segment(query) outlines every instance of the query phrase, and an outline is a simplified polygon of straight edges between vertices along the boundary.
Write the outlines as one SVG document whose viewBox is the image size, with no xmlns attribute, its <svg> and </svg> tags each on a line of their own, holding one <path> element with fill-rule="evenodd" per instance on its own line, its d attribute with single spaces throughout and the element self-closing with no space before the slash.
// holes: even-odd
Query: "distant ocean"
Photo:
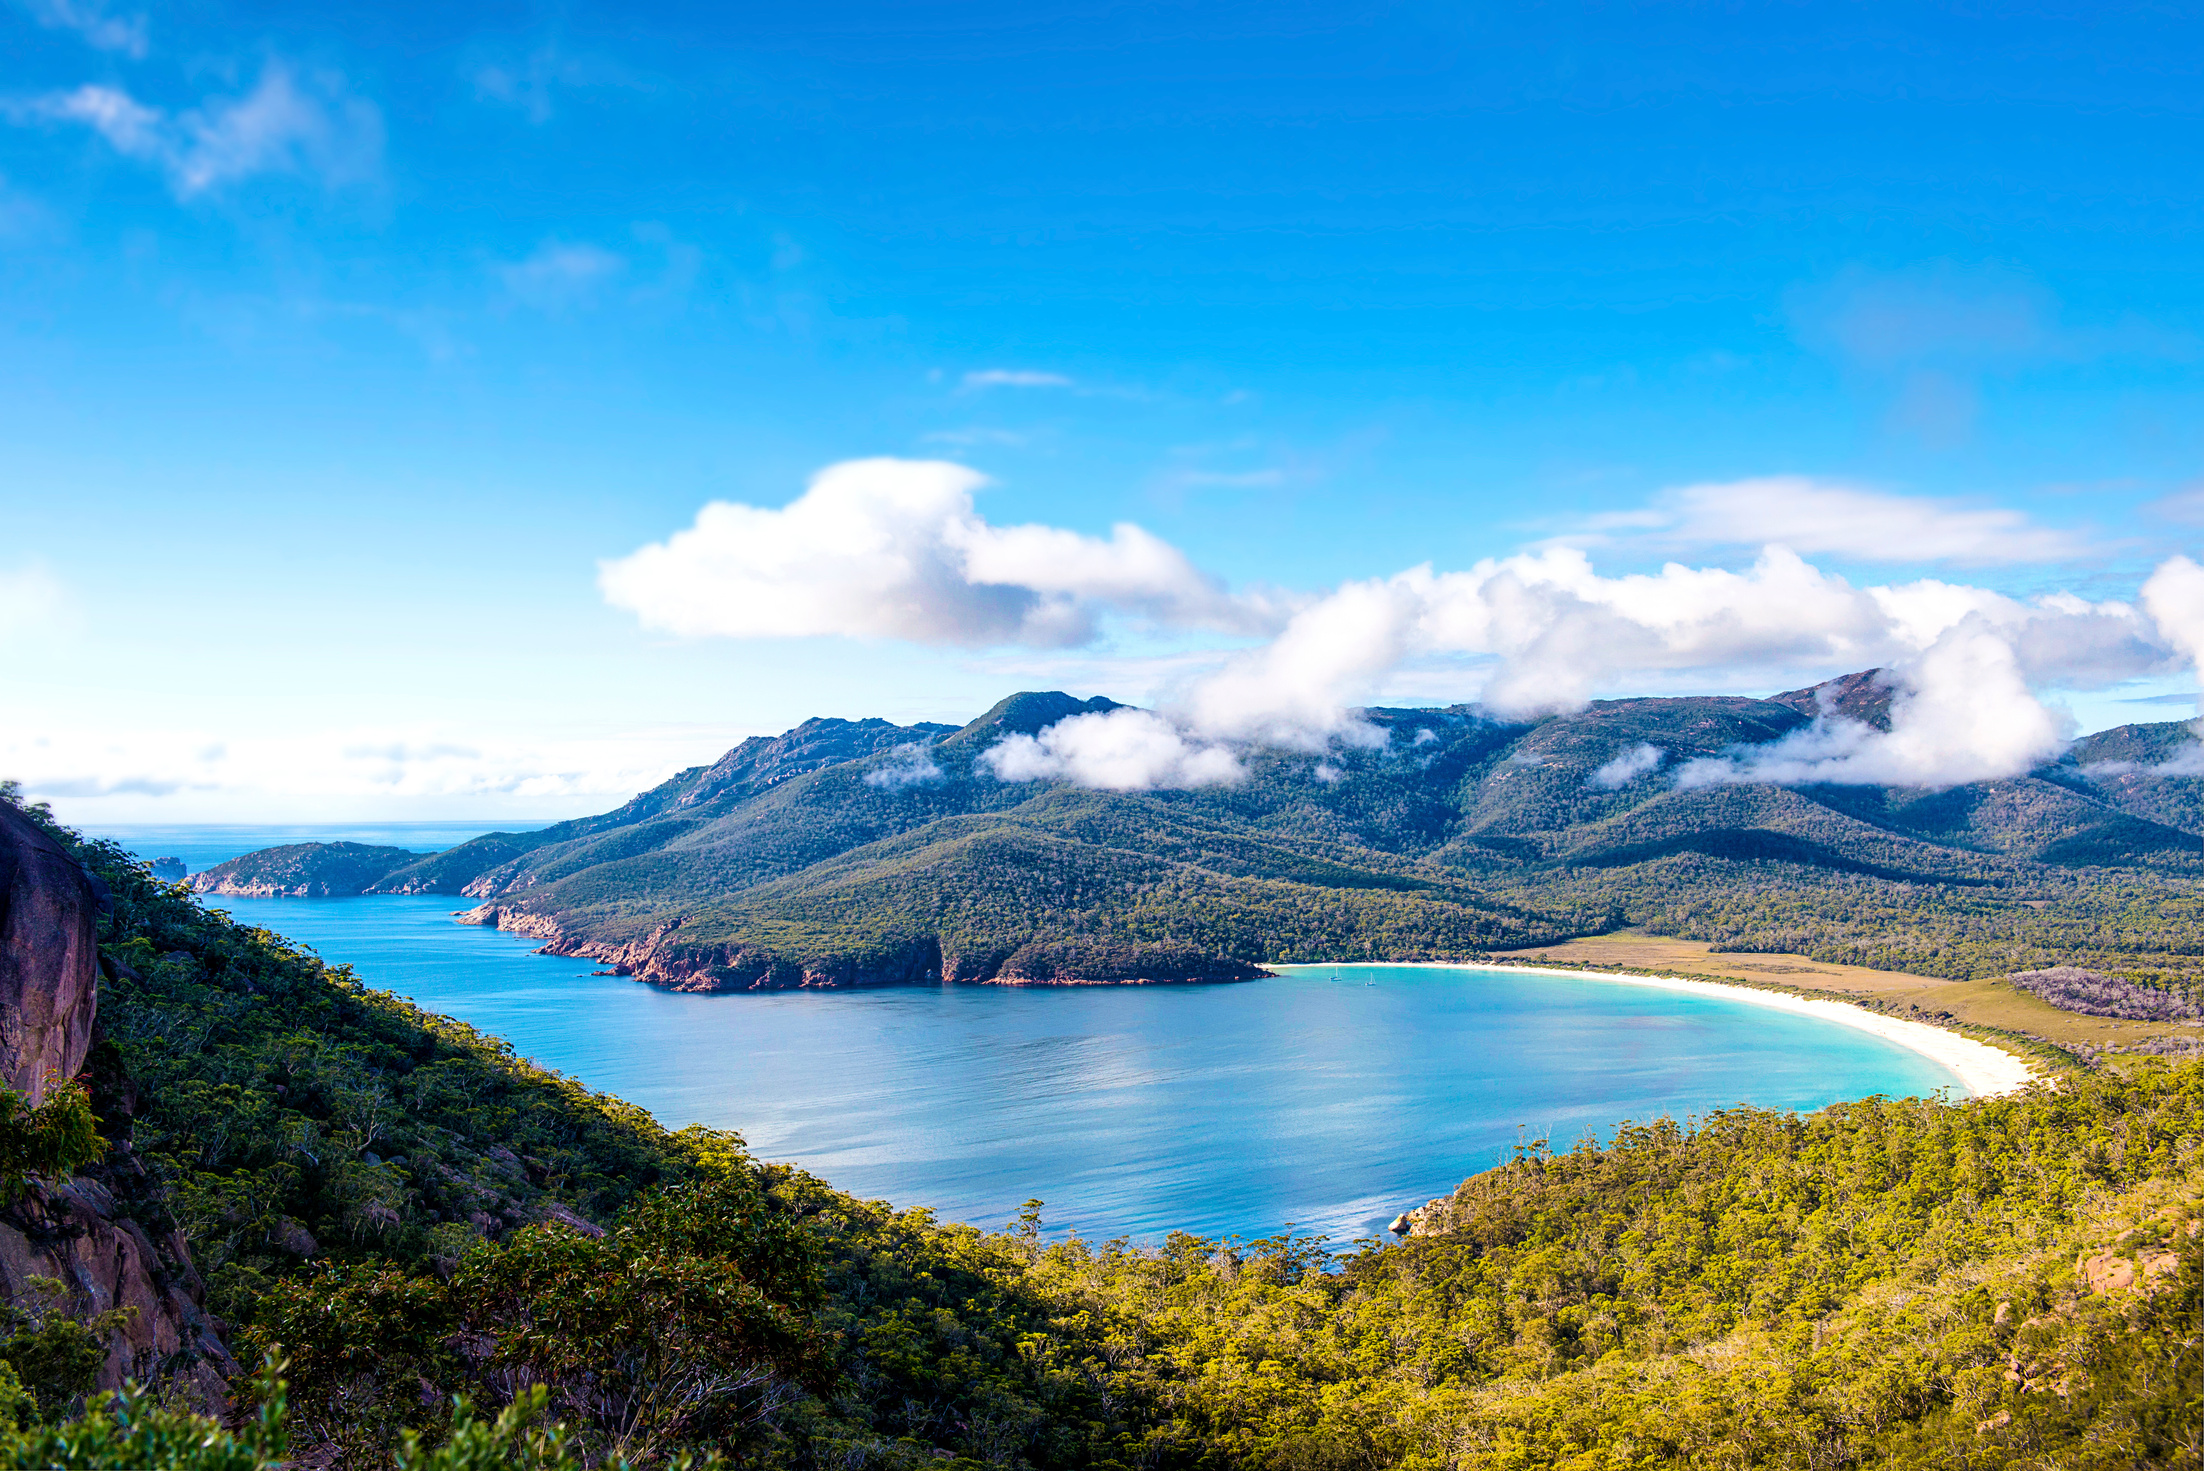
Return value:
<svg viewBox="0 0 2204 1471">
<path fill-rule="evenodd" d="M 112 838 L 148 861 L 165 855 L 180 858 L 192 874 L 258 849 L 310 842 L 348 841 L 427 852 L 442 851 L 488 831 L 528 832 L 550 825 L 559 819 L 463 822 L 432 821 L 304 825 L 87 825 L 80 829 L 90 836 Z"/>
<path fill-rule="evenodd" d="M 763 1158 L 796 1161 L 843 1189 L 987 1226 L 1005 1223 L 1027 1197 L 1046 1200 L 1045 1222 L 1093 1237 L 1322 1231 L 1341 1239 L 1377 1233 L 1393 1215 L 1496 1163 L 1520 1139 L 1607 1136 L 1620 1120 L 1703 1114 L 1740 1102 L 1804 1110 L 1870 1094 L 1923 1094 L 1956 1085 L 1940 1065 L 1862 1031 L 1719 998 L 1489 969 L 1351 966 L 1236 985 L 1099 988 L 918 987 L 839 993 L 695 996 L 590 973 L 587 962 L 535 955 L 526 940 L 452 922 L 453 896 L 388 896 L 321 900 L 213 898 L 207 902 L 352 966 L 365 981 L 509 1039 L 523 1056 L 647 1107 L 669 1127 L 701 1122 L 740 1131 Z M 476 834 L 480 823 L 109 830 L 145 856 L 182 856 L 194 870 L 270 843 L 343 838 L 431 850 Z"/>
</svg>

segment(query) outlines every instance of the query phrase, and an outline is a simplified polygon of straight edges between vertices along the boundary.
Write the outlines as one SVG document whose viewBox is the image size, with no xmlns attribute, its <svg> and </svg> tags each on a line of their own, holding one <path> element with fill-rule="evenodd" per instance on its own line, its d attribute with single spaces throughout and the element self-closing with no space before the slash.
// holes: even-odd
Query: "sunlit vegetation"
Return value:
<svg viewBox="0 0 2204 1471">
<path fill-rule="evenodd" d="M 126 1142 L 149 1169 L 145 1192 L 116 1206 L 151 1226 L 180 1222 L 240 1356 L 277 1365 L 242 1383 L 225 1425 L 147 1390 L 87 1396 L 109 1321 L 75 1319 L 35 1296 L 0 1325 L 0 1462 L 269 1469 L 305 1452 L 368 1468 L 666 1466 L 701 1457 L 764 1468 L 1258 1468 L 2073 1467 L 2198 1464 L 2204 1431 L 2203 1064 L 2137 1057 L 2026 1096 L 1959 1104 L 1877 1098 L 1802 1117 L 1739 1109 L 1691 1123 L 1651 1120 L 1558 1153 L 1537 1142 L 1424 1211 L 1409 1240 L 1090 1242 L 1053 1237 L 1039 1203 L 1005 1230 L 986 1231 L 851 1198 L 801 1171 L 755 1162 L 729 1134 L 665 1132 L 641 1111 L 529 1065 L 494 1040 L 395 1000 L 269 933 L 234 924 L 102 843 L 76 846 L 115 893 L 90 1093 L 65 1088 L 0 1120 L 0 1177 L 28 1190 Z M 1669 842 L 1643 809 L 1609 849 L 1639 856 L 1508 876 L 1517 858 L 1455 838 L 1361 888 L 1320 867 L 1289 880 L 1234 871 L 1273 860 L 1219 831 L 1202 851 L 1198 886 L 1160 877 L 1131 903 L 1096 903 L 1086 868 L 1038 863 L 999 890 L 1175 943 L 1210 945 L 1236 925 L 1282 949 L 1260 907 L 1216 909 L 1233 884 L 1346 906 L 1331 944 L 1409 945 L 1418 906 L 1476 892 L 1464 915 L 1615 915 L 1727 945 L 1988 975 L 2073 962 L 2140 988 L 2183 988 L 2204 938 L 2189 889 L 2150 869 L 2063 870 L 1959 852 L 1939 880 L 1893 878 L 1921 855 L 1860 845 L 1842 868 L 1712 840 L 1647 857 L 1630 845 Z M 919 915 L 932 840 L 912 837 L 879 893 Z M 1336 834 L 1273 840 L 1296 863 L 1340 863 Z M 1084 798 L 1065 801 L 1058 830 L 1097 818 Z M 1177 863 L 1160 837 L 1140 861 Z"/>
</svg>

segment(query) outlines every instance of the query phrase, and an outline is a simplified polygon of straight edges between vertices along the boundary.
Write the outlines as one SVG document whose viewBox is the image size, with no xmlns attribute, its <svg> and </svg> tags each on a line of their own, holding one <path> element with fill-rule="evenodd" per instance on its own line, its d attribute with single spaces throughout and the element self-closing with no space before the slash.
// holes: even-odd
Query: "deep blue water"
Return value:
<svg viewBox="0 0 2204 1471">
<path fill-rule="evenodd" d="M 761 1157 L 797 1161 L 845 1189 L 989 1226 L 1004 1223 L 1028 1196 L 1046 1200 L 1045 1221 L 1090 1235 L 1268 1234 L 1287 1224 L 1344 1238 L 1375 1233 L 1396 1211 L 1448 1190 L 1528 1136 L 1566 1143 L 1629 1119 L 1696 1115 L 1741 1101 L 1800 1110 L 1875 1093 L 1916 1094 L 1956 1086 L 1947 1070 L 1867 1033 L 1731 1001 L 1595 981 L 1466 968 L 1348 966 L 1228 986 L 1035 989 L 952 987 L 807 994 L 692 996 L 589 973 L 585 962 L 533 955 L 526 940 L 452 923 L 453 897 L 209 901 L 354 966 L 364 980 L 509 1039 L 522 1055 L 646 1107 L 671 1127 L 698 1121 L 740 1131 Z"/>
</svg>

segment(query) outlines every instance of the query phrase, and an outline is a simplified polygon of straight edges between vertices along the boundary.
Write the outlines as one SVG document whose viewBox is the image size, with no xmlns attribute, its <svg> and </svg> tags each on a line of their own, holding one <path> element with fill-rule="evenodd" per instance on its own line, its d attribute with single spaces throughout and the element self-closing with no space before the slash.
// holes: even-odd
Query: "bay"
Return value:
<svg viewBox="0 0 2204 1471">
<path fill-rule="evenodd" d="M 1391 1217 L 1505 1158 L 1519 1141 L 1609 1136 L 1619 1121 L 1692 1116 L 1740 1103 L 1808 1111 L 1845 1098 L 1929 1093 L 1957 1085 L 1941 1065 L 1865 1032 L 1721 998 L 1478 967 L 1325 966 L 1235 985 L 1086 988 L 931 987 L 761 995 L 689 996 L 589 972 L 587 962 L 535 955 L 529 941 L 452 922 L 450 896 L 372 896 L 337 900 L 213 898 L 209 904 L 302 942 L 371 983 L 509 1040 L 521 1055 L 645 1107 L 671 1128 L 696 1121 L 741 1132 L 760 1157 L 797 1162 L 847 1191 L 993 1227 L 1039 1197 L 1050 1232 L 1155 1239 L 1172 1230 L 1257 1237 L 1291 1227 L 1344 1239 L 1377 1233 Z"/>
</svg>

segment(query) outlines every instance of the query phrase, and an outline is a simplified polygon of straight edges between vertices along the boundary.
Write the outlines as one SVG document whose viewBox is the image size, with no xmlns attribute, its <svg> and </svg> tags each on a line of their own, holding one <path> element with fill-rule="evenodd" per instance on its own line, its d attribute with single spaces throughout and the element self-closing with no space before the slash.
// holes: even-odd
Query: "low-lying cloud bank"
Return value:
<svg viewBox="0 0 2204 1471">
<path fill-rule="evenodd" d="M 1223 656 L 1158 713 L 1130 710 L 1083 716 L 1002 743 L 989 757 L 1004 780 L 1061 779 L 1116 790 L 1225 784 L 1241 779 L 1240 751 L 1257 745 L 1320 753 L 1378 738 L 1355 714 L 1404 665 L 1438 658 L 1477 661 L 1486 671 L 1480 701 L 1498 716 L 1523 717 L 1575 708 L 1640 676 L 1705 677 L 1730 688 L 1754 671 L 1887 669 L 1895 694 L 1889 732 L 1831 716 L 1766 747 L 1679 766 L 1676 782 L 1837 782 L 1937 786 L 2017 775 L 2057 755 L 2071 733 L 2039 694 L 2047 688 L 2097 688 L 2204 660 L 2204 568 L 2179 555 L 2158 566 L 2135 603 L 2058 593 L 2025 599 L 1938 578 L 1858 587 L 1772 539 L 1745 570 L 1668 563 L 1657 572 L 1603 576 L 1579 546 L 1551 546 L 1444 572 L 1425 565 L 1295 601 L 1231 591 L 1168 543 L 1129 523 L 1104 538 L 1042 525 L 993 526 L 974 507 L 984 477 L 958 464 L 877 459 L 832 466 L 782 510 L 713 502 L 689 529 L 601 568 L 604 594 L 652 627 L 686 635 L 888 637 L 932 644 L 1069 648 L 1094 641 L 1107 614 L 1133 617 L 1165 629 L 1265 638 L 1259 646 Z M 1724 519 L 1840 551 L 1871 545 L 1878 516 L 1904 560 L 1999 561 L 2076 545 L 2009 512 L 1958 512 L 1930 503 L 1787 478 L 1690 489 L 1662 498 L 1658 533 L 1712 538 L 1702 522 L 1723 506 L 1740 512 Z M 1618 786 L 1660 763 L 1644 753 L 1625 753 L 1597 778 Z M 1848 542 L 1825 531 L 1838 509 L 1849 519 Z"/>
</svg>

